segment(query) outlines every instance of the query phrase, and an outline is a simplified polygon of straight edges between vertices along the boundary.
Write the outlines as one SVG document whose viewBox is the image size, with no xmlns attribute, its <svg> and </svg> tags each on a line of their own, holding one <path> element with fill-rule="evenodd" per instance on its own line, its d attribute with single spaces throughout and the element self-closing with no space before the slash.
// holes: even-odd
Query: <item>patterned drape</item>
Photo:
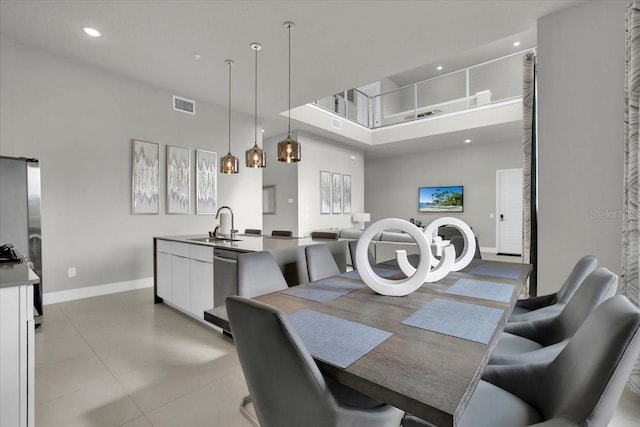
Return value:
<svg viewBox="0 0 640 427">
<path fill-rule="evenodd" d="M 638 145 L 639 139 L 638 126 L 640 119 L 639 112 L 640 82 L 640 4 L 639 0 L 634 0 L 627 9 L 626 22 L 626 50 L 625 109 L 625 127 L 624 176 L 622 248 L 621 293 L 625 294 L 631 301 L 640 306 L 640 289 L 638 280 L 639 246 L 638 227 L 639 223 L 638 212 Z M 631 387 L 635 392 L 640 393 L 640 358 L 631 375 L 630 381 Z"/>
<path fill-rule="evenodd" d="M 525 55 L 523 59 L 523 120 L 524 124 L 523 133 L 523 151 L 524 155 L 523 162 L 523 262 L 533 264 L 533 269 L 528 282 L 523 290 L 529 295 L 537 296 L 537 234 L 536 195 L 537 191 L 536 172 L 536 159 L 537 155 L 536 138 L 536 78 L 535 74 L 536 60 L 535 53 L 531 52 Z"/>
</svg>

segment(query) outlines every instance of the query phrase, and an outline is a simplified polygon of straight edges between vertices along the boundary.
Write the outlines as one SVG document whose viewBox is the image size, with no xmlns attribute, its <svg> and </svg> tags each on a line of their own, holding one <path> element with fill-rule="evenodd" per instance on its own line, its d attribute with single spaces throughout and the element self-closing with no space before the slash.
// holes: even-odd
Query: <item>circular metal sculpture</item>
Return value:
<svg viewBox="0 0 640 427">
<path fill-rule="evenodd" d="M 358 273 L 367 286 L 376 292 L 382 295 L 393 296 L 404 296 L 413 292 L 423 284 L 430 270 L 431 249 L 426 236 L 419 228 L 405 220 L 394 218 L 388 218 L 376 222 L 372 224 L 367 228 L 359 239 L 356 250 L 356 264 L 358 267 Z M 378 233 L 387 229 L 398 229 L 408 233 L 415 241 L 418 246 L 420 255 L 420 260 L 417 268 L 414 273 L 404 280 L 392 280 L 380 277 L 375 272 L 369 262 L 368 257 L 368 251 L 369 245 L 373 237 Z M 404 260 L 408 264 L 405 252 Z"/>
</svg>

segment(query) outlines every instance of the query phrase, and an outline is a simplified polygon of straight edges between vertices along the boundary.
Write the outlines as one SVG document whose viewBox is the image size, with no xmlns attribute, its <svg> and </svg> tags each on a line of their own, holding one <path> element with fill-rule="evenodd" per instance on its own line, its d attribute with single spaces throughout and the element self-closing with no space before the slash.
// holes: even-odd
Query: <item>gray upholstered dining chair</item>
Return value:
<svg viewBox="0 0 640 427">
<path fill-rule="evenodd" d="M 456 258 L 460 256 L 464 249 L 464 237 L 460 235 L 455 235 L 450 238 L 450 243 L 455 247 Z M 478 238 L 476 236 L 475 241 L 475 248 L 474 259 L 482 259 L 479 244 Z"/>
<path fill-rule="evenodd" d="M 287 289 L 288 285 L 281 271 L 272 254 L 266 251 L 245 253 L 239 255 L 237 259 L 237 277 L 238 295 L 245 297 L 250 298 L 285 289 Z"/>
<path fill-rule="evenodd" d="M 271 236 L 284 237 L 292 237 L 292 231 L 288 230 L 272 230 Z"/>
<path fill-rule="evenodd" d="M 581 285 L 558 316 L 523 322 L 510 322 L 506 324 L 503 332 L 489 360 L 489 364 L 503 365 L 508 364 L 523 364 L 549 361 L 556 357 L 572 336 L 593 310 L 605 300 L 616 294 L 618 277 L 606 268 L 600 267 L 586 277 Z"/>
<path fill-rule="evenodd" d="M 576 427 L 581 426 L 606 427 L 612 417 L 623 390 L 640 352 L 640 311 L 622 295 L 608 299 L 591 313 L 556 359 L 550 362 L 524 365 L 503 365 L 490 367 L 474 392 L 457 427 L 523 427 L 527 426 L 554 427 Z M 425 422 L 407 414 L 402 422 L 404 427 L 427 426 Z"/>
<path fill-rule="evenodd" d="M 348 242 L 348 246 L 353 268 L 355 270 L 357 270 L 356 257 L 356 252 L 358 241 L 359 240 L 352 240 Z M 373 266 L 376 264 L 375 257 L 372 252 L 370 248 L 368 250 L 368 260 L 370 265 Z"/>
<path fill-rule="evenodd" d="M 262 234 L 262 230 L 260 229 L 245 229 L 244 234 L 256 235 L 260 235 Z"/>
<path fill-rule="evenodd" d="M 284 313 L 274 307 L 253 300 L 232 296 L 226 299 L 227 311 L 239 358 L 259 423 L 261 427 L 368 426 L 374 427 L 399 426 L 403 415 L 402 411 L 334 382 L 326 381 L 315 362 Z"/>
<path fill-rule="evenodd" d="M 309 279 L 311 281 L 316 281 L 328 277 L 340 274 L 341 272 L 327 245 L 323 244 L 305 246 L 305 253 Z"/>
<path fill-rule="evenodd" d="M 576 264 L 558 292 L 542 296 L 524 299 L 517 301 L 516 305 L 509 319 L 510 322 L 534 320 L 554 316 L 560 313 L 576 291 L 584 279 L 597 268 L 598 262 L 595 256 L 588 255 L 581 258 Z"/>
</svg>

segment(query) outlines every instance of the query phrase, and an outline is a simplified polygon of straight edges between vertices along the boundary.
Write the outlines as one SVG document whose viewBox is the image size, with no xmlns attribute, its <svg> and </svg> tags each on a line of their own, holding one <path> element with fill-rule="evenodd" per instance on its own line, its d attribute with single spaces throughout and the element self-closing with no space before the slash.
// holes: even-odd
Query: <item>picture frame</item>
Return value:
<svg viewBox="0 0 640 427">
<path fill-rule="evenodd" d="M 131 148 L 132 152 L 131 161 L 131 182 L 132 214 L 159 214 L 159 145 L 156 143 L 132 139 Z"/>
<path fill-rule="evenodd" d="M 196 150 L 196 214 L 206 214 L 211 215 L 216 213 L 217 207 L 217 188 L 218 158 L 217 153 L 204 150 Z"/>
<path fill-rule="evenodd" d="M 190 152 L 189 148 L 183 148 L 167 145 L 166 150 L 166 201 L 168 214 L 190 214 L 191 186 L 191 175 Z"/>
<path fill-rule="evenodd" d="M 263 205 L 262 211 L 263 215 L 276 215 L 276 185 L 264 185 L 262 193 L 262 207 Z"/>
<path fill-rule="evenodd" d="M 342 193 L 341 189 L 342 185 L 342 175 L 339 173 L 332 173 L 332 213 L 336 214 L 340 214 L 342 209 Z"/>
<path fill-rule="evenodd" d="M 326 171 L 320 171 L 320 214 L 331 214 L 331 177 L 330 172 Z"/>
<path fill-rule="evenodd" d="M 343 173 L 342 178 L 342 185 L 343 207 L 343 214 L 351 214 L 351 176 Z"/>
</svg>

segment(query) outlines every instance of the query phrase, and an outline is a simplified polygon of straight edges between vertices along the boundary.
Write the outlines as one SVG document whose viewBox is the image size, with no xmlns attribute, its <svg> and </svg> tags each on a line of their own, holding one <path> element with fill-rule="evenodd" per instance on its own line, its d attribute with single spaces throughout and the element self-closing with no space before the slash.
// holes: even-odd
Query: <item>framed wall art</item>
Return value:
<svg viewBox="0 0 640 427">
<path fill-rule="evenodd" d="M 217 153 L 203 150 L 196 150 L 196 214 L 215 214 L 217 209 L 217 174 L 218 170 L 217 165 Z"/>
<path fill-rule="evenodd" d="M 332 213 L 337 214 L 341 213 L 342 203 L 342 198 L 341 185 L 342 175 L 339 173 L 332 173 Z"/>
<path fill-rule="evenodd" d="M 320 214 L 331 214 L 331 177 L 330 172 L 326 171 L 320 171 Z"/>
<path fill-rule="evenodd" d="M 132 214 L 159 214 L 159 145 L 156 143 L 148 142 L 132 139 L 132 157 L 131 168 L 132 190 Z"/>
<path fill-rule="evenodd" d="M 181 148 L 167 145 L 166 156 L 166 173 L 167 179 L 166 186 L 167 214 L 190 214 L 190 194 L 191 188 L 190 184 L 191 180 L 190 155 L 190 150 L 186 148 Z"/>
<path fill-rule="evenodd" d="M 342 178 L 343 213 L 347 214 L 351 213 L 351 176 L 343 173 Z"/>
</svg>

